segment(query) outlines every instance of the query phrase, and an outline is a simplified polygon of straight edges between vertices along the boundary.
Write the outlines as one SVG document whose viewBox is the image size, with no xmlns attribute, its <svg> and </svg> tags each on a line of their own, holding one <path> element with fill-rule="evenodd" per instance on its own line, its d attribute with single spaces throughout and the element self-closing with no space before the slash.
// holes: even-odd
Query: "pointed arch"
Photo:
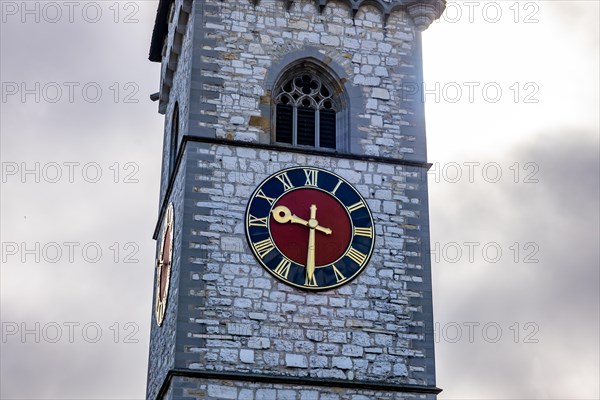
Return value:
<svg viewBox="0 0 600 400">
<path fill-rule="evenodd" d="M 348 97 L 341 79 L 326 65 L 318 60 L 311 57 L 307 57 L 295 61 L 287 65 L 278 76 L 272 89 L 272 130 L 272 142 L 279 144 L 312 147 L 325 150 L 347 151 L 349 117 Z"/>
<path fill-rule="evenodd" d="M 179 133 L 179 105 L 177 101 L 174 106 L 171 123 L 170 137 L 168 166 L 169 168 L 169 176 L 172 175 L 175 167 L 177 156 Z"/>
</svg>

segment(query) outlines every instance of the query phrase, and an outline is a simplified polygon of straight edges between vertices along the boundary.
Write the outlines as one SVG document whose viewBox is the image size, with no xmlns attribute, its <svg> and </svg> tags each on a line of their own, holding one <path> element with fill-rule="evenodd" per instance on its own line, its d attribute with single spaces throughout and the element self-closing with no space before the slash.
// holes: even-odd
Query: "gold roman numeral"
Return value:
<svg viewBox="0 0 600 400">
<path fill-rule="evenodd" d="M 262 198 L 268 201 L 271 206 L 274 203 L 275 199 L 270 197 L 266 196 L 262 190 L 262 188 L 256 195 L 256 197 L 261 198 Z"/>
<path fill-rule="evenodd" d="M 290 270 L 291 262 L 285 258 L 283 258 L 274 270 L 273 272 L 283 278 L 287 280 L 288 279 L 288 275 Z"/>
<path fill-rule="evenodd" d="M 155 315 L 157 322 L 158 325 L 161 326 L 164 318 L 165 310 L 165 304 L 164 302 L 160 302 L 157 300 L 156 304 Z"/>
<path fill-rule="evenodd" d="M 267 227 L 267 221 L 268 217 L 260 218 L 254 216 L 250 214 L 249 217 L 249 226 L 266 227 Z"/>
<path fill-rule="evenodd" d="M 356 203 L 352 205 L 347 207 L 347 208 L 349 212 L 353 212 L 361 208 L 365 207 L 365 203 L 361 200 Z"/>
<path fill-rule="evenodd" d="M 336 279 L 336 280 L 338 283 L 342 281 L 346 280 L 346 278 L 337 268 L 333 263 L 332 266 Z"/>
<path fill-rule="evenodd" d="M 349 251 L 348 251 L 346 255 L 352 260 L 358 264 L 358 265 L 362 265 L 368 256 L 359 251 L 351 247 Z"/>
<path fill-rule="evenodd" d="M 334 188 L 331 192 L 334 196 L 336 193 L 336 192 L 340 186 L 341 186 L 342 182 L 341 180 L 338 180 L 338 182 Z"/>
<path fill-rule="evenodd" d="M 316 281 L 316 277 L 313 275 L 311 280 L 309 282 L 308 277 L 306 277 L 305 282 L 305 286 L 314 287 L 318 287 L 318 285 Z"/>
<path fill-rule="evenodd" d="M 373 228 L 371 227 L 368 228 L 354 227 L 354 235 L 369 237 L 369 238 L 373 238 Z"/>
<path fill-rule="evenodd" d="M 304 169 L 304 172 L 306 176 L 306 181 L 305 185 L 310 186 L 317 186 L 318 170 L 308 169 Z"/>
<path fill-rule="evenodd" d="M 270 251 L 274 249 L 274 244 L 271 239 L 272 238 L 268 238 L 264 240 L 261 240 L 263 241 L 253 243 L 255 249 L 261 258 L 265 259 L 264 258 Z"/>
<path fill-rule="evenodd" d="M 275 176 L 283 185 L 284 189 L 284 191 L 287 191 L 293 188 L 293 186 L 286 172 L 280 174 Z"/>
</svg>

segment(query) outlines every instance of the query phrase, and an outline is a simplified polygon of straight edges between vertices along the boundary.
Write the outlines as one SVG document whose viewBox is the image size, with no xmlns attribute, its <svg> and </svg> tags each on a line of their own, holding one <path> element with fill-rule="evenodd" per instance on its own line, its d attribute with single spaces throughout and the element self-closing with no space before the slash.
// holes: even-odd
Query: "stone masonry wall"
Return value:
<svg viewBox="0 0 600 400">
<path fill-rule="evenodd" d="M 149 358 L 148 363 L 148 376 L 147 399 L 155 399 L 159 389 L 169 370 L 175 367 L 176 335 L 179 328 L 178 314 L 180 291 L 180 276 L 182 268 L 186 260 L 182 258 L 184 242 L 183 243 L 184 230 L 186 226 L 184 213 L 185 179 L 186 172 L 185 163 L 178 171 L 178 178 L 174 187 L 169 200 L 173 202 L 174 208 L 174 223 L 173 256 L 167 305 L 164 320 L 161 326 L 157 325 L 154 313 L 154 306 L 157 294 L 155 289 L 154 292 L 152 306 Z M 160 239 L 163 227 L 161 218 L 159 237 L 155 258 L 157 258 L 160 250 Z M 156 267 L 154 273 L 154 285 L 156 285 Z"/>
<path fill-rule="evenodd" d="M 165 114 L 162 167 L 159 204 L 162 204 L 169 181 L 169 171 L 170 153 L 178 150 L 171 148 L 171 139 L 173 115 L 176 102 L 179 108 L 179 134 L 178 145 L 180 145 L 182 138 L 188 131 L 188 125 L 190 110 L 190 84 L 192 73 L 192 57 L 194 21 L 193 14 L 186 18 L 182 9 L 184 0 L 175 0 L 173 8 L 173 19 L 166 39 L 167 47 L 163 61 L 161 76 L 161 81 L 165 80 L 168 61 L 172 59 L 177 61 Z M 174 50 L 174 39 L 179 25 L 183 29 L 181 50 Z"/>
<path fill-rule="evenodd" d="M 368 5 L 361 6 L 353 19 L 351 9 L 341 2 L 329 1 L 320 14 L 314 1 L 296 1 L 287 12 L 285 2 L 278 0 L 262 0 L 255 5 L 247 0 L 232 2 L 209 0 L 195 3 L 196 29 L 194 65 L 198 65 L 191 79 L 198 90 L 192 93 L 192 112 L 197 116 L 190 120 L 190 135 L 205 136 L 264 143 L 272 143 L 270 95 L 279 72 L 289 61 L 306 57 L 315 57 L 336 71 L 346 87 L 355 90 L 350 99 L 352 114 L 350 121 L 349 152 L 422 161 L 426 159 L 422 103 L 414 96 L 406 96 L 402 89 L 402 84 L 418 82 L 421 74 L 420 35 L 410 17 L 402 10 L 393 11 L 385 24 L 383 14 L 376 7 Z"/>
<path fill-rule="evenodd" d="M 393 383 L 435 385 L 431 312 L 431 289 L 428 254 L 420 250 L 428 233 L 426 178 L 424 168 L 233 146 L 188 142 L 185 156 L 186 184 L 180 270 L 178 281 L 178 333 L 175 354 L 175 368 L 252 373 Z M 270 174 L 284 168 L 298 165 L 318 166 L 339 174 L 355 186 L 367 200 L 376 224 L 376 247 L 370 263 L 356 280 L 337 289 L 316 293 L 305 292 L 280 283 L 256 262 L 247 244 L 243 222 L 247 202 L 254 188 Z"/>
<path fill-rule="evenodd" d="M 372 390 L 349 389 L 342 391 L 336 388 L 331 388 L 316 386 L 302 385 L 259 384 L 244 382 L 226 383 L 216 380 L 201 380 L 181 378 L 174 378 L 174 387 L 179 389 L 181 398 L 199 400 L 222 400 L 233 399 L 256 400 L 371 400 L 375 399 L 384 400 L 425 399 L 434 399 L 433 395 L 411 395 L 404 393 L 383 393 Z M 173 393 L 169 400 L 179 397 Z"/>
</svg>

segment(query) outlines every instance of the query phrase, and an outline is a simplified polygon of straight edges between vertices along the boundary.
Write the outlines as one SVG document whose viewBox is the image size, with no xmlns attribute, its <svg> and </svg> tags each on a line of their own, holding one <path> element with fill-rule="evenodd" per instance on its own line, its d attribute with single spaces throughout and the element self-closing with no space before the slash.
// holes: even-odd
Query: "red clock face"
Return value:
<svg viewBox="0 0 600 400">
<path fill-rule="evenodd" d="M 275 203 L 274 207 L 285 206 L 295 215 L 307 221 L 310 219 L 310 206 L 315 204 L 317 208 L 316 217 L 319 225 L 331 229 L 331 235 L 316 231 L 315 236 L 315 265 L 320 266 L 332 264 L 346 253 L 352 237 L 351 233 L 352 225 L 349 216 L 342 204 L 335 198 L 324 192 L 314 189 L 298 189 L 285 194 Z M 291 260 L 296 263 L 302 265 L 306 263 L 308 252 L 309 232 L 306 226 L 292 223 L 278 223 L 271 214 L 269 226 L 272 238 L 277 248 Z"/>
<path fill-rule="evenodd" d="M 166 310 L 171 271 L 173 248 L 173 216 L 174 212 L 172 202 L 167 209 L 163 222 L 163 230 L 160 250 L 156 265 L 156 278 L 155 301 L 155 317 L 159 326 L 162 324 Z"/>
<path fill-rule="evenodd" d="M 297 167 L 281 171 L 267 178 L 255 191 L 250 200 L 246 214 L 246 230 L 249 243 L 259 263 L 277 278 L 291 285 L 312 290 L 327 289 L 347 283 L 358 275 L 367 264 L 374 248 L 374 226 L 371 214 L 366 202 L 355 188 L 342 178 L 328 171 L 311 167 Z"/>
<path fill-rule="evenodd" d="M 167 281 L 168 273 L 170 269 L 171 265 L 171 247 L 172 227 L 168 224 L 165 231 L 165 233 L 163 236 L 162 251 L 161 255 L 162 261 L 160 268 L 159 275 L 160 273 L 159 289 L 158 293 L 160 298 L 164 298 L 166 293 Z"/>
</svg>

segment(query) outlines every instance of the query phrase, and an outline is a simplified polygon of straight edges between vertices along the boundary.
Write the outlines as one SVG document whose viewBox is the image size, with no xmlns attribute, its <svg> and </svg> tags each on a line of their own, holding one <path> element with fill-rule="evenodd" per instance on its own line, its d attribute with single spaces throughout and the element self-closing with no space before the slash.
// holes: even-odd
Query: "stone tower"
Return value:
<svg viewBox="0 0 600 400">
<path fill-rule="evenodd" d="M 147 399 L 286 399 L 307 400 L 436 398 L 436 393 L 430 260 L 426 145 L 422 81 L 421 32 L 443 13 L 445 0 L 240 0 L 159 0 L 149 59 L 162 64 L 159 93 L 152 95 L 165 119 L 159 214 L 154 235 L 157 240 L 157 258 L 147 386 Z"/>
</svg>

